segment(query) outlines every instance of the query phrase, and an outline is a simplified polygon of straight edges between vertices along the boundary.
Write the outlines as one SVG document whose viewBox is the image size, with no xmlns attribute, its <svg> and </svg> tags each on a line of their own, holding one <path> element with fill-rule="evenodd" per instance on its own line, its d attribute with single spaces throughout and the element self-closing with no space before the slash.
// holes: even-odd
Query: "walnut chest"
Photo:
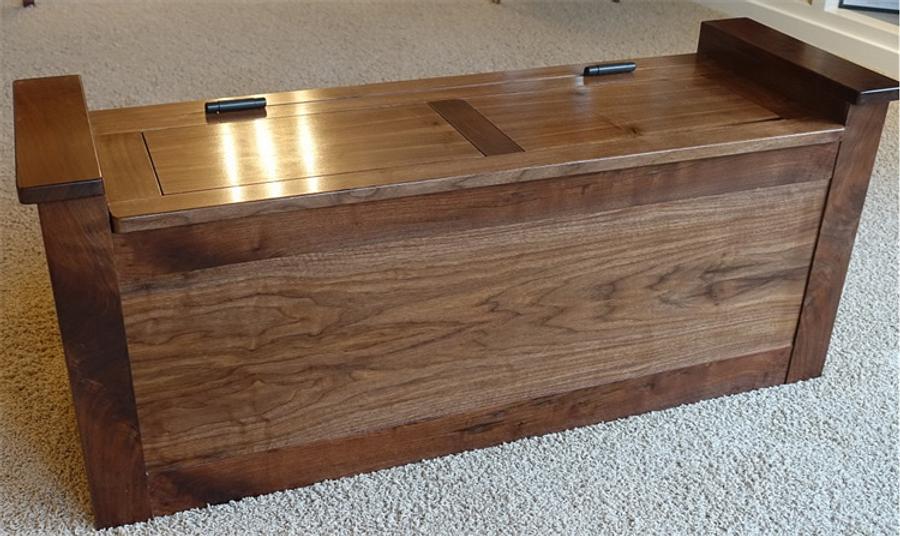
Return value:
<svg viewBox="0 0 900 536">
<path fill-rule="evenodd" d="M 266 107 L 211 115 L 201 101 L 88 112 L 78 76 L 16 81 L 14 91 L 18 191 L 22 201 L 38 207 L 97 524 L 106 527 L 182 510 L 708 398 L 818 376 L 822 367 L 888 103 L 897 97 L 898 83 L 743 18 L 703 23 L 697 54 L 637 59 L 635 71 L 584 77 L 582 65 L 264 95 Z"/>
</svg>

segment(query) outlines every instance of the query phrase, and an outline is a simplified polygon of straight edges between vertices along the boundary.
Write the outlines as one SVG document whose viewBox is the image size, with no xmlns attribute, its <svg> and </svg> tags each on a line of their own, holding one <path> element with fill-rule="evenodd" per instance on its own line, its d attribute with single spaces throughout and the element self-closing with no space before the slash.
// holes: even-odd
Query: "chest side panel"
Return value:
<svg viewBox="0 0 900 536">
<path fill-rule="evenodd" d="M 371 239 L 294 252 L 290 255 L 157 276 L 125 287 L 123 299 L 141 429 L 148 466 L 157 468 L 336 439 L 400 425 L 634 378 L 694 365 L 791 346 L 827 186 L 825 174 L 798 182 L 644 204 L 597 210 L 588 204 L 555 216 L 550 212 L 534 219 L 513 217 L 473 227 L 436 227 L 425 233 L 371 235 Z M 663 191 L 667 176 L 657 173 L 646 187 Z M 547 200 L 560 184 L 542 180 Z"/>
</svg>

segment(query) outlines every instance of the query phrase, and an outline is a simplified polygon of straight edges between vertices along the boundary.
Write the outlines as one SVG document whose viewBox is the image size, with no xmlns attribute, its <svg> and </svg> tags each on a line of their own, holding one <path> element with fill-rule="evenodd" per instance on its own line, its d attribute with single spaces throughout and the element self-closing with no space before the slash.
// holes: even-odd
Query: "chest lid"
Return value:
<svg viewBox="0 0 900 536">
<path fill-rule="evenodd" d="M 208 115 L 200 102 L 95 111 L 91 116 L 102 173 L 116 230 L 125 231 L 183 224 L 306 207 L 316 207 L 536 179 L 830 141 L 838 137 L 842 125 L 811 116 L 795 104 L 690 55 L 637 60 L 636 72 L 584 78 L 581 65 L 271 94 L 264 110 Z"/>
</svg>

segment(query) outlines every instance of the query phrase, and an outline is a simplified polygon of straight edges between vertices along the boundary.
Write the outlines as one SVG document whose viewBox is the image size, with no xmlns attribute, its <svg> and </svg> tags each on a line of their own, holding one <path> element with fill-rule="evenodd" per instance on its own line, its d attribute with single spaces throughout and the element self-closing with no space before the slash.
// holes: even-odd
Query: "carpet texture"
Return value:
<svg viewBox="0 0 900 536">
<path fill-rule="evenodd" d="M 824 377 L 814 381 L 763 390 L 280 493 L 174 515 L 113 531 L 127 535 L 180 534 L 897 534 L 898 530 L 898 343 L 897 291 L 898 191 L 897 109 L 892 107 L 873 178 Z M 688 52 L 694 51 L 700 22 L 718 15 L 689 3 L 588 0 L 576 2 L 400 1 L 265 2 L 191 1 L 39 1 L 37 8 L 21 9 L 18 1 L 3 0 L 0 147 L 0 295 L 2 302 L 2 353 L 0 357 L 0 532 L 7 534 L 90 533 L 87 492 L 35 208 L 18 206 L 15 193 L 10 85 L 12 79 L 66 73 L 82 74 L 90 107 L 99 108 L 302 88 Z"/>
</svg>

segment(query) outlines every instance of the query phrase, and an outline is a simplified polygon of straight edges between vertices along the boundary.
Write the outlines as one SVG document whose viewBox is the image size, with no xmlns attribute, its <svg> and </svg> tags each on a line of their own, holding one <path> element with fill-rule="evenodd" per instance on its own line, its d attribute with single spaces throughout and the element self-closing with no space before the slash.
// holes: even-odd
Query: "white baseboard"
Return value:
<svg viewBox="0 0 900 536">
<path fill-rule="evenodd" d="M 751 18 L 834 54 L 896 79 L 900 79 L 900 59 L 897 26 L 854 12 L 837 8 L 835 0 L 695 0 L 696 2 L 730 15 Z"/>
</svg>

